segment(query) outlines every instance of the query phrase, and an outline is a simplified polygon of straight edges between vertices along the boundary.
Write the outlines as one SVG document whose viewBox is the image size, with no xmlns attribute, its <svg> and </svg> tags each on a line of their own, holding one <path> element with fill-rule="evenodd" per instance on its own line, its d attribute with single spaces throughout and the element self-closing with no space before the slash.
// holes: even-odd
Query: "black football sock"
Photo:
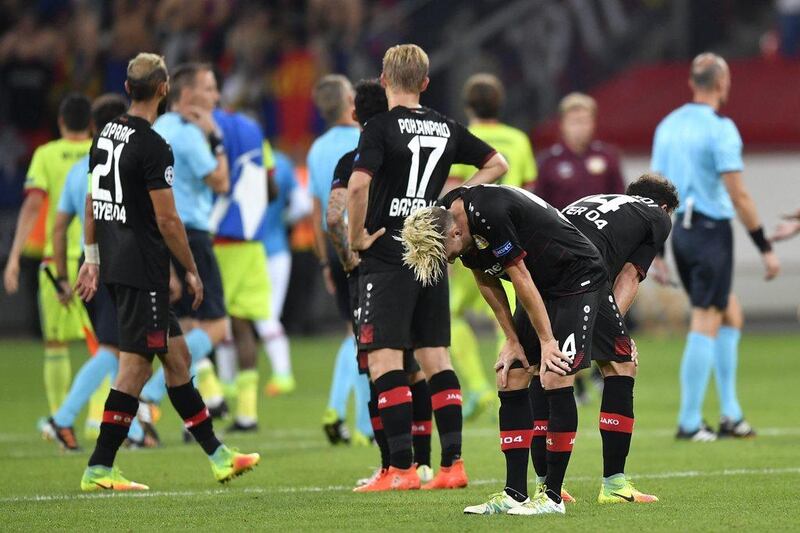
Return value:
<svg viewBox="0 0 800 533">
<path fill-rule="evenodd" d="M 390 455 L 389 448 L 378 407 L 378 393 L 373 382 L 370 381 L 370 401 L 368 405 L 374 437 L 376 443 L 379 449 L 381 457 L 381 468 L 384 469 L 388 468 L 390 463 Z"/>
<path fill-rule="evenodd" d="M 442 452 L 441 466 L 446 467 L 451 466 L 453 462 L 461 457 L 462 439 L 462 398 L 460 386 L 457 376 L 453 370 L 445 370 L 434 375 L 430 378 L 429 383 L 433 413 L 435 417 Z"/>
<path fill-rule="evenodd" d="M 412 394 L 412 411 L 413 415 L 412 430 L 412 434 L 414 457 L 414 462 L 420 465 L 425 465 L 430 466 L 431 462 L 431 448 L 432 416 L 431 396 L 428 384 L 424 378 L 410 386 Z"/>
<path fill-rule="evenodd" d="M 607 478 L 616 474 L 624 473 L 626 459 L 629 452 L 634 423 L 633 398 L 634 378 L 627 376 L 609 376 L 604 379 L 604 383 L 599 424 L 603 447 L 603 477 Z"/>
<path fill-rule="evenodd" d="M 576 402 L 572 386 L 545 391 L 550 407 L 547 438 L 547 473 L 545 481 L 548 490 L 548 496 L 557 503 L 561 502 L 560 493 L 576 436 L 578 420 Z"/>
<path fill-rule="evenodd" d="M 504 454 L 506 462 L 506 492 L 512 497 L 522 502 L 528 497 L 527 486 L 527 475 L 529 450 L 531 446 L 533 418 L 528 389 L 497 392 L 500 399 L 499 420 L 501 450 Z"/>
<path fill-rule="evenodd" d="M 544 478 L 547 473 L 547 437 L 549 413 L 549 402 L 546 396 L 540 380 L 540 376 L 534 376 L 529 387 L 533 418 L 533 435 L 531 449 L 531 455 L 533 464 L 537 477 Z"/>
<path fill-rule="evenodd" d="M 221 443 L 216 437 L 214 433 L 210 414 L 198 391 L 190 380 L 187 384 L 167 388 L 168 395 L 175 409 L 184 422 L 185 427 L 208 455 L 213 455 Z"/>
<path fill-rule="evenodd" d="M 101 465 L 108 467 L 112 467 L 118 450 L 127 436 L 131 423 L 136 415 L 139 403 L 137 398 L 125 393 L 111 389 L 106 400 L 99 434 L 95 448 L 88 462 L 89 466 Z"/>
<path fill-rule="evenodd" d="M 401 370 L 394 370 L 384 374 L 375 380 L 375 385 L 378 392 L 378 407 L 390 452 L 390 466 L 401 469 L 409 469 L 412 464 L 412 439 L 411 435 L 412 415 L 412 401 L 411 394 L 406 373 Z"/>
</svg>

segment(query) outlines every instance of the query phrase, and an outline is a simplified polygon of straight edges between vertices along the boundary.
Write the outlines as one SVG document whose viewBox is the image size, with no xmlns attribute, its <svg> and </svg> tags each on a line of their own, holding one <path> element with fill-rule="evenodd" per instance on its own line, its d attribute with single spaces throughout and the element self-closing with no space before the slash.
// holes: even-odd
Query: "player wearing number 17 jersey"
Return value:
<svg viewBox="0 0 800 533">
<path fill-rule="evenodd" d="M 224 446 L 215 436 L 209 412 L 192 382 L 188 367 L 189 353 L 177 319 L 169 304 L 170 253 L 180 262 L 196 309 L 202 301 L 203 289 L 184 229 L 176 210 L 171 188 L 173 179 L 173 156 L 170 146 L 152 128 L 159 104 L 168 91 L 169 81 L 163 58 L 153 54 L 140 54 L 128 64 L 126 87 L 132 102 L 128 112 L 107 123 L 96 136 L 90 151 L 91 193 L 87 198 L 87 212 L 85 224 L 85 262 L 79 273 L 76 291 L 84 301 L 92 300 L 101 281 L 108 289 L 117 308 L 120 357 L 119 373 L 106 401 L 99 437 L 81 481 L 81 490 L 147 490 L 148 486 L 126 480 L 114 466 L 115 456 L 139 407 L 138 395 L 151 371 L 153 356 L 158 356 L 165 371 L 168 396 L 187 428 L 209 457 L 217 481 L 225 482 L 258 464 L 259 454 L 240 454 Z"/>
<path fill-rule="evenodd" d="M 508 170 L 504 158 L 458 123 L 419 104 L 420 93 L 428 87 L 428 56 L 416 45 L 399 45 L 389 49 L 384 56 L 381 80 L 386 89 L 389 111 L 371 118 L 365 125 L 353 163 L 353 171 L 348 186 L 349 240 L 351 248 L 360 254 L 359 306 L 361 310 L 358 334 L 359 348 L 367 352 L 370 375 L 378 393 L 378 408 L 390 451 L 390 467 L 376 489 L 389 490 L 420 488 L 420 480 L 412 466 L 412 396 L 403 367 L 403 350 L 412 348 L 428 380 L 442 451 L 441 470 L 423 489 L 466 487 L 467 479 L 461 459 L 461 394 L 459 382 L 452 368 L 447 349 L 450 343 L 449 301 L 447 279 L 423 288 L 402 260 L 402 246 L 397 237 L 405 219 L 417 209 L 434 204 L 438 198 L 453 163 L 464 163 L 480 168 L 472 179 L 472 183 L 493 182 Z"/>
</svg>

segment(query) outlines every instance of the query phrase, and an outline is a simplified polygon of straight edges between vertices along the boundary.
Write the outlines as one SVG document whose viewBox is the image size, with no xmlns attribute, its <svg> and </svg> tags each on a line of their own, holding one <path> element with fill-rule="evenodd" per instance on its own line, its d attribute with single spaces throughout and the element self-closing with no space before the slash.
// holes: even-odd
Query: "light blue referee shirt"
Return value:
<svg viewBox="0 0 800 533">
<path fill-rule="evenodd" d="M 178 113 L 168 112 L 157 119 L 152 128 L 171 145 L 174 156 L 174 179 L 172 188 L 178 214 L 187 229 L 209 231 L 209 222 L 213 201 L 213 192 L 204 179 L 217 168 L 217 161 L 211 150 L 205 135 L 199 127 L 187 121 Z"/>
<path fill-rule="evenodd" d="M 307 167 L 309 175 L 310 194 L 321 202 L 322 222 L 323 229 L 327 230 L 326 216 L 328 200 L 330 193 L 334 170 L 340 158 L 346 153 L 355 149 L 358 144 L 360 133 L 358 126 L 339 126 L 333 127 L 314 141 L 307 157 Z"/>
<path fill-rule="evenodd" d="M 735 210 L 721 176 L 723 173 L 743 170 L 741 137 L 733 121 L 716 113 L 712 107 L 704 104 L 688 103 L 675 110 L 665 117 L 657 127 L 654 139 L 651 166 L 652 170 L 668 178 L 676 186 L 681 204 L 677 213 L 683 214 L 690 203 L 694 210 L 714 219 L 732 219 L 735 215 Z"/>
<path fill-rule="evenodd" d="M 77 160 L 68 173 L 65 182 L 58 204 L 57 211 L 63 213 L 79 217 L 81 227 L 84 227 L 85 213 L 85 204 L 88 191 L 89 176 L 89 155 Z M 81 230 L 81 248 L 83 248 L 83 242 L 84 234 Z"/>
</svg>

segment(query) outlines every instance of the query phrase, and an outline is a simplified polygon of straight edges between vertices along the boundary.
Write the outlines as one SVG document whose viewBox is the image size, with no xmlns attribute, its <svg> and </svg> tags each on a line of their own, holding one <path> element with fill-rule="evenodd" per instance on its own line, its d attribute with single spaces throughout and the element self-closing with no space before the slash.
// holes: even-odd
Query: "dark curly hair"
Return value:
<svg viewBox="0 0 800 533">
<path fill-rule="evenodd" d="M 388 103 L 385 90 L 377 79 L 362 80 L 357 83 L 355 87 L 355 98 L 354 100 L 355 112 L 358 122 L 363 125 L 372 117 L 388 110 Z"/>
<path fill-rule="evenodd" d="M 636 180 L 627 186 L 626 194 L 632 196 L 639 196 L 649 198 L 655 201 L 659 206 L 665 205 L 668 212 L 673 212 L 679 205 L 679 201 L 676 187 L 668 180 L 661 175 L 649 173 L 645 173 Z"/>
</svg>

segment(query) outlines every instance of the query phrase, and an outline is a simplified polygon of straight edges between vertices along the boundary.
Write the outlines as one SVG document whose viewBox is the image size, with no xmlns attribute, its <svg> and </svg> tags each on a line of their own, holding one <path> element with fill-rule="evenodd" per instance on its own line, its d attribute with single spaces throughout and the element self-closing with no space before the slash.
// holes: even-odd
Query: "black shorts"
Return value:
<svg viewBox="0 0 800 533">
<path fill-rule="evenodd" d="M 119 334 L 117 310 L 115 303 L 106 285 L 100 282 L 97 291 L 94 296 L 89 302 L 85 302 L 85 306 L 98 341 L 101 344 L 117 347 L 119 344 Z"/>
<path fill-rule="evenodd" d="M 169 289 L 146 290 L 118 284 L 108 284 L 107 288 L 115 304 L 118 318 L 119 351 L 139 354 L 151 360 L 155 355 L 168 353 L 168 338 L 183 335 L 175 313 L 169 305 Z"/>
<path fill-rule="evenodd" d="M 427 347 L 446 347 L 450 345 L 450 320 L 448 280 L 446 274 L 434 286 L 424 287 L 415 279 L 412 271 L 408 267 L 382 264 L 377 269 L 367 261 L 360 265 L 359 294 L 360 319 L 358 333 L 359 349 L 369 351 L 386 348 L 403 350 Z"/>
<path fill-rule="evenodd" d="M 727 308 L 733 277 L 733 238 L 730 220 L 716 220 L 694 212 L 690 229 L 684 228 L 679 217 L 673 226 L 672 237 L 672 244 L 679 275 L 693 307 L 704 308 L 714 307 L 723 310 Z"/>
<path fill-rule="evenodd" d="M 602 296 L 606 291 L 597 291 L 544 300 L 553 334 L 561 351 L 566 354 L 574 356 L 570 374 L 574 374 L 591 365 L 593 344 L 593 336 Z M 515 328 L 529 364 L 539 366 L 541 359 L 541 347 L 536 333 L 522 304 L 518 300 L 514 316 Z M 523 364 L 516 362 L 511 368 L 521 368 Z"/>
<path fill-rule="evenodd" d="M 351 292 L 349 280 L 350 276 L 345 272 L 341 263 L 332 245 L 328 245 L 328 259 L 331 270 L 331 275 L 335 288 L 335 297 L 338 311 L 342 319 L 349 322 L 352 321 L 352 313 Z"/>
<path fill-rule="evenodd" d="M 204 287 L 204 299 L 197 310 L 192 310 L 193 295 L 188 292 L 185 282 L 185 271 L 178 261 L 173 257 L 172 262 L 176 272 L 183 285 L 182 297 L 174 304 L 175 312 L 179 318 L 189 317 L 201 320 L 211 320 L 223 318 L 227 316 L 224 299 L 223 287 L 220 272 L 209 233 L 202 231 L 187 229 L 187 235 L 190 248 L 197 266 L 199 275 Z"/>
<path fill-rule="evenodd" d="M 347 275 L 350 304 L 350 314 L 354 335 L 358 336 L 358 327 L 360 314 L 359 301 L 359 276 L 358 267 Z M 419 371 L 420 367 L 414 356 L 413 349 L 404 350 L 403 357 L 403 370 L 408 373 L 415 373 Z M 359 349 L 357 353 L 358 368 L 360 374 L 369 374 L 368 366 L 367 351 Z"/>
</svg>

